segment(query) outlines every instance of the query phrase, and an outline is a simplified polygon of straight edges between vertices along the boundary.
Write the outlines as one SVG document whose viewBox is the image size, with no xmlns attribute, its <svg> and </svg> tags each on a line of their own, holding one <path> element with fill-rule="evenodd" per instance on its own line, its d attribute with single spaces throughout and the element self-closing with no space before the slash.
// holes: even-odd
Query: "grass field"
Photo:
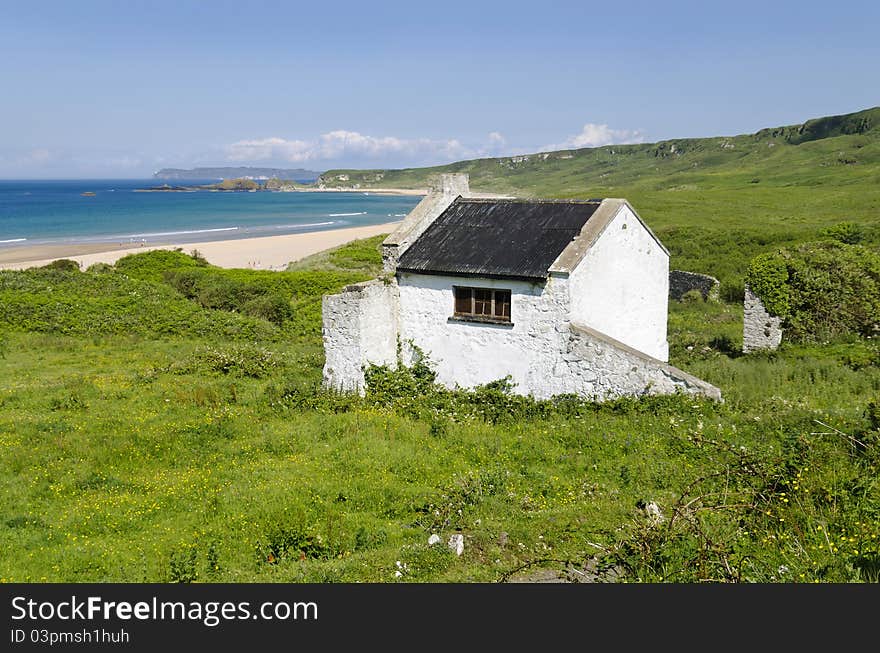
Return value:
<svg viewBox="0 0 880 653">
<path fill-rule="evenodd" d="M 876 582 L 880 571 L 880 407 L 880 354 L 875 340 L 852 338 L 816 345 L 786 345 L 775 354 L 741 356 L 741 309 L 737 303 L 673 302 L 669 317 L 672 362 L 723 389 L 723 405 L 679 396 L 598 404 L 571 399 L 541 403 L 509 396 L 497 388 L 453 393 L 431 389 L 416 374 L 389 373 L 362 399 L 319 390 L 323 354 L 320 336 L 320 295 L 371 275 L 380 267 L 376 238 L 324 253 L 283 273 L 220 270 L 183 254 L 143 254 L 85 272 L 63 269 L 0 272 L 0 487 L 0 577 L 3 581 L 314 582 L 496 581 L 540 568 L 585 567 L 600 577 L 636 582 Z M 455 532 L 465 536 L 465 551 L 459 558 L 444 545 Z M 643 507 L 657 503 L 664 518 L 656 523 Z M 278 294 L 287 300 L 289 311 L 276 311 Z M 441 535 L 442 545 L 428 546 L 431 534 Z"/>
</svg>

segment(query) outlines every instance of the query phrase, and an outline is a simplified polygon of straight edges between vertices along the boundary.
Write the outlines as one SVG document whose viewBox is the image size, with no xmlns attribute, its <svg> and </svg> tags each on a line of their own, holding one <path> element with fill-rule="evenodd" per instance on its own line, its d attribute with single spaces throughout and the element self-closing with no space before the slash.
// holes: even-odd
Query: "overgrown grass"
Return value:
<svg viewBox="0 0 880 653">
<path fill-rule="evenodd" d="M 165 311 L 189 311 L 190 322 L 219 314 L 236 322 L 253 318 L 202 307 L 165 284 L 136 280 L 113 271 L 96 274 L 38 270 L 4 276 L 4 294 L 22 306 L 62 289 L 71 304 L 93 301 L 81 317 L 100 315 L 102 292 L 132 298 L 127 310 L 147 321 L 140 331 L 86 328 L 67 316 L 68 333 L 25 320 L 21 309 L 4 310 L 6 354 L 0 361 L 0 544 L 0 579 L 20 581 L 437 582 L 502 580 L 521 566 L 591 565 L 611 568 L 624 581 L 876 581 L 878 554 L 878 413 L 880 370 L 874 341 L 853 339 L 828 345 L 787 346 L 773 355 L 737 355 L 740 308 L 711 302 L 673 303 L 669 322 L 674 363 L 722 387 L 725 404 L 674 396 L 593 404 L 572 397 L 545 403 L 509 396 L 501 382 L 468 394 L 433 388 L 428 370 L 378 372 L 366 397 L 336 395 L 319 389 L 323 356 L 317 323 L 294 340 L 266 321 L 267 338 L 244 344 L 214 328 L 199 333 L 183 321 L 170 333 L 152 327 Z M 326 287 L 302 273 L 276 282 L 301 299 Z M 465 553 L 459 558 L 444 545 L 453 533 L 465 535 Z M 656 525 L 641 506 L 655 502 L 665 519 Z M 261 276 L 235 272 L 234 280 L 266 285 Z M 437 533 L 442 544 L 429 547 L 428 536 Z"/>
</svg>

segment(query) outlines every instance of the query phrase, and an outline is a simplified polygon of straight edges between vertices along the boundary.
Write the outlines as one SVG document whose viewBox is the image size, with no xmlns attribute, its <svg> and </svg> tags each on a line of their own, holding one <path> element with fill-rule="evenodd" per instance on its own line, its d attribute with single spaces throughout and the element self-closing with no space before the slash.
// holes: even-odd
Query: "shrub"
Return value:
<svg viewBox="0 0 880 653">
<path fill-rule="evenodd" d="M 293 310 L 289 300 L 279 293 L 271 293 L 255 297 L 243 303 L 242 308 L 242 313 L 269 321 L 279 326 L 293 317 Z"/>
<path fill-rule="evenodd" d="M 157 249 L 146 252 L 128 255 L 121 258 L 115 263 L 115 269 L 129 277 L 146 281 L 159 282 L 163 281 L 163 275 L 166 271 L 182 268 L 207 267 L 207 263 L 203 258 L 199 258 L 185 254 L 180 249 L 170 250 Z"/>
<path fill-rule="evenodd" d="M 53 269 L 34 268 L 23 271 L 0 271 L 0 327 L 23 331 L 92 336 L 115 334 L 214 336 L 229 340 L 271 340 L 280 336 L 275 326 L 264 320 L 216 311 L 208 311 L 183 298 L 165 285 L 140 281 L 118 273 L 91 274 Z"/>
<path fill-rule="evenodd" d="M 680 301 L 684 303 L 692 303 L 705 301 L 703 295 L 701 291 L 697 289 L 693 289 L 684 293 L 681 297 Z"/>
<path fill-rule="evenodd" d="M 779 254 L 770 253 L 757 256 L 751 262 L 748 268 L 746 281 L 750 288 L 762 301 L 768 312 L 779 317 L 784 317 L 788 314 L 790 303 L 790 290 L 788 284 L 789 278 L 786 264 Z"/>
<path fill-rule="evenodd" d="M 849 245 L 834 241 L 815 242 L 755 257 L 749 267 L 748 282 L 753 291 L 761 298 L 769 312 L 782 318 L 786 336 L 793 341 L 820 341 L 848 334 L 867 336 L 877 335 L 880 330 L 880 254 L 875 250 L 859 245 Z"/>
<path fill-rule="evenodd" d="M 362 280 L 362 276 L 349 273 L 304 271 L 290 272 L 209 268 L 179 268 L 166 271 L 163 276 L 165 281 L 183 295 L 207 308 L 236 312 L 267 320 L 279 326 L 283 326 L 291 333 L 315 335 L 320 332 L 320 302 L 322 294 L 336 292 L 349 283 Z"/>
<path fill-rule="evenodd" d="M 98 262 L 93 264 L 87 268 L 86 272 L 93 274 L 100 274 L 111 273 L 115 271 L 114 266 L 110 264 L 102 262 Z"/>
<path fill-rule="evenodd" d="M 80 263 L 70 259 L 57 259 L 43 266 L 42 269 L 69 272 L 80 272 Z"/>
<path fill-rule="evenodd" d="M 820 236 L 826 238 L 847 244 L 860 244 L 864 239 L 865 235 L 862 226 L 853 222 L 842 222 L 820 231 Z"/>
<path fill-rule="evenodd" d="M 310 529 L 298 525 L 292 526 L 274 521 L 266 529 L 263 540 L 257 543 L 257 556 L 260 561 L 275 564 L 284 559 L 302 560 L 307 559 L 327 559 L 333 557 L 336 553 L 335 549 L 319 534 Z"/>
</svg>

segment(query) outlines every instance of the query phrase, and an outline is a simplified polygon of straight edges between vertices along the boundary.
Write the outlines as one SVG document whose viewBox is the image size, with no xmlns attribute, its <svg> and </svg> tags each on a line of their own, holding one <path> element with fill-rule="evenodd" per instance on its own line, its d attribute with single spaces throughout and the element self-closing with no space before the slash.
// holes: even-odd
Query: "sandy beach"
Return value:
<svg viewBox="0 0 880 653">
<path fill-rule="evenodd" d="M 196 250 L 212 264 L 226 268 L 244 268 L 274 270 L 284 270 L 288 263 L 353 240 L 391 232 L 401 223 L 397 221 L 383 224 L 332 230 L 244 239 L 213 241 L 205 242 L 156 244 L 138 247 L 121 246 L 110 243 L 95 244 L 27 246 L 0 249 L 0 269 L 22 269 L 41 266 L 60 258 L 72 259 L 80 263 L 83 270 L 95 263 L 102 262 L 111 264 L 125 255 L 157 249 L 181 249 L 185 252 Z"/>
<path fill-rule="evenodd" d="M 352 193 L 359 193 L 377 195 L 394 195 L 423 196 L 429 193 L 429 189 L 412 189 L 390 188 L 356 188 L 334 187 L 322 187 L 320 188 L 298 188 L 295 192 L 329 192 Z"/>
</svg>

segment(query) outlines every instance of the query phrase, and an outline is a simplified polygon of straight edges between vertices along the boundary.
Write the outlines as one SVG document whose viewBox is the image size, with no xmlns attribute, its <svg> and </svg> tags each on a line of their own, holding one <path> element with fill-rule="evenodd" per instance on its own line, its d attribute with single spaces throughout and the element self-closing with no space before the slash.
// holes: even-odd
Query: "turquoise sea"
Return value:
<svg viewBox="0 0 880 653">
<path fill-rule="evenodd" d="M 135 190 L 162 184 L 154 179 L 118 180 L 0 181 L 0 248 L 28 245 L 108 242 L 125 244 L 140 243 L 196 242 L 297 233 L 378 224 L 402 219 L 420 200 L 419 196 L 380 195 L 365 192 L 140 192 Z M 217 180 L 187 181 L 187 185 L 213 183 Z"/>
</svg>

